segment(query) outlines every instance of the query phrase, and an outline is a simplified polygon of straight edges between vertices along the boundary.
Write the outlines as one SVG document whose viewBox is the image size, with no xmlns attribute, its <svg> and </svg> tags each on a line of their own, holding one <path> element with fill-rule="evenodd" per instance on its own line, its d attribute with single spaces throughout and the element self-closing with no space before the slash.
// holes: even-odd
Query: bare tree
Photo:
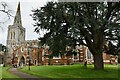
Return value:
<svg viewBox="0 0 120 80">
<path fill-rule="evenodd" d="M 0 28 L 2 23 L 3 24 L 8 21 L 12 16 L 13 18 L 12 14 L 12 10 L 11 10 L 6 2 L 0 2 Z"/>
</svg>

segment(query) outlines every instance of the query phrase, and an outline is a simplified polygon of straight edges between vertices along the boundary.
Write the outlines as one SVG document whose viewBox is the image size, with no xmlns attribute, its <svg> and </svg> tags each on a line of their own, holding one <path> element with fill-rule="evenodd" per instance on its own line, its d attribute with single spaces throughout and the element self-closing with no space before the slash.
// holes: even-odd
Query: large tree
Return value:
<svg viewBox="0 0 120 80">
<path fill-rule="evenodd" d="M 97 69 L 104 69 L 103 59 L 103 55 L 102 54 L 104 51 L 104 47 L 105 41 L 118 40 L 117 34 L 115 33 L 119 32 L 119 28 L 120 26 L 119 22 L 120 18 L 120 2 L 113 3 L 109 2 L 88 3 L 79 3 L 75 2 L 71 3 L 61 3 L 53 2 L 49 2 L 43 7 L 39 8 L 35 10 L 33 10 L 33 14 L 32 16 L 35 23 L 36 29 L 35 27 L 35 32 L 40 33 L 41 30 L 46 30 L 46 33 L 45 33 L 43 38 L 39 38 L 43 41 L 43 43 L 49 44 L 50 47 L 53 52 L 56 51 L 54 52 L 60 53 L 60 52 L 64 53 L 66 45 L 74 45 L 77 43 L 79 43 L 88 47 L 92 54 L 94 58 L 94 68 Z"/>
</svg>

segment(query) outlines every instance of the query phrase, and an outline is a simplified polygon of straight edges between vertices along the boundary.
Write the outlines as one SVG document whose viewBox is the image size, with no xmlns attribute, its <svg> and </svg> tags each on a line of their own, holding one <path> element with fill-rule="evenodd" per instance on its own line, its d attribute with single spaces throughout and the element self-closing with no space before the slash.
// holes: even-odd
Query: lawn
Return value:
<svg viewBox="0 0 120 80">
<path fill-rule="evenodd" d="M 81 64 L 76 64 L 78 65 L 74 65 L 60 66 L 56 65 L 58 66 L 53 65 L 55 66 L 50 65 L 52 66 L 31 66 L 31 70 L 29 72 L 28 67 L 29 66 L 24 67 L 21 69 L 20 70 L 27 73 L 38 76 L 38 77 L 43 78 L 93 78 L 91 79 L 96 78 L 103 78 L 101 79 L 106 78 L 118 78 L 118 66 L 116 65 L 105 65 L 105 70 L 99 70 L 97 71 L 93 69 L 93 65 L 87 65 L 87 69 L 84 69 L 83 65 Z"/>
<path fill-rule="evenodd" d="M 7 70 L 11 67 L 1 67 L 2 69 L 1 74 L 2 72 L 2 76 L 0 77 L 5 78 L 19 78 L 15 75 L 14 75 Z"/>
</svg>

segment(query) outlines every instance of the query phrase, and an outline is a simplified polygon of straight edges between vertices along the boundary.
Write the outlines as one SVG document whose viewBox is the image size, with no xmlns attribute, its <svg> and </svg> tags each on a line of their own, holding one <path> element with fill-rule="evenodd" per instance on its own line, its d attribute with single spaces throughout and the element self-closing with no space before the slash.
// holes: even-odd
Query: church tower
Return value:
<svg viewBox="0 0 120 80">
<path fill-rule="evenodd" d="M 21 14 L 20 6 L 20 2 L 19 1 L 16 14 L 14 20 L 13 25 L 9 25 L 8 30 L 7 41 L 7 45 L 9 52 L 9 56 L 12 56 L 13 50 L 13 48 L 25 41 L 25 29 L 22 25 Z"/>
</svg>

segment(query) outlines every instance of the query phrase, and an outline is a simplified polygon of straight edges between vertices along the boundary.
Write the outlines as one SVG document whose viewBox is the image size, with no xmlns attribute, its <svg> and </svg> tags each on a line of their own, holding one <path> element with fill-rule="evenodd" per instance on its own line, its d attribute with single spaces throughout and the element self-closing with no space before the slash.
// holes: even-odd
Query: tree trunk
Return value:
<svg viewBox="0 0 120 80">
<path fill-rule="evenodd" d="M 98 69 L 96 70 L 100 69 L 104 69 L 103 56 L 102 52 L 101 54 L 95 54 L 93 55 L 94 59 L 94 69 Z"/>
</svg>

